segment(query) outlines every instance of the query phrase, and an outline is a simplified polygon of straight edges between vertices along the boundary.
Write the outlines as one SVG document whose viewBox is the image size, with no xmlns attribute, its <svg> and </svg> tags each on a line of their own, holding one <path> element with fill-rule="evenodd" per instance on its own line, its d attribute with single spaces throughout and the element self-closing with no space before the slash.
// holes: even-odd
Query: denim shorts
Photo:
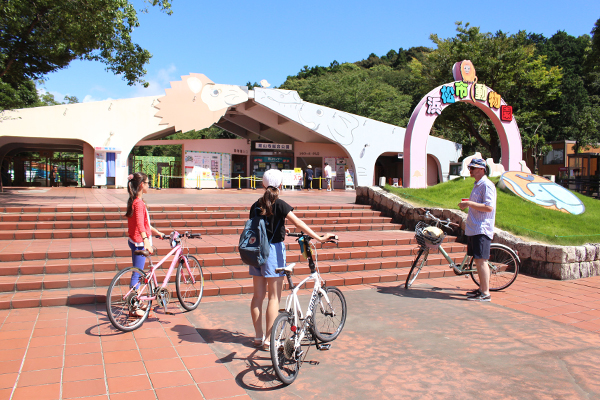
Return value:
<svg viewBox="0 0 600 400">
<path fill-rule="evenodd" d="M 264 264 L 259 267 L 249 266 L 249 274 L 252 276 L 261 276 L 266 278 L 281 277 L 285 275 L 282 273 L 276 273 L 275 270 L 277 268 L 285 268 L 286 257 L 285 242 L 280 242 L 278 243 L 271 243 L 269 256 L 265 264 Z"/>
<path fill-rule="evenodd" d="M 467 255 L 472 256 L 476 259 L 481 259 L 488 260 L 490 255 L 490 249 L 491 239 L 487 236 L 483 234 L 478 234 L 480 235 L 467 236 Z"/>
</svg>

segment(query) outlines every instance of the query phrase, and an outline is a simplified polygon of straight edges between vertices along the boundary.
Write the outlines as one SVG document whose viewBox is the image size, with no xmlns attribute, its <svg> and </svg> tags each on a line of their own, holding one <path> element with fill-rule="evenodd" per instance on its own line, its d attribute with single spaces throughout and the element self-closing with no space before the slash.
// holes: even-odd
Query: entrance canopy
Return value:
<svg viewBox="0 0 600 400">
<path fill-rule="evenodd" d="M 373 184 L 375 162 L 380 155 L 386 152 L 402 153 L 405 135 L 403 128 L 304 101 L 296 91 L 261 88 L 248 89 L 244 86 L 216 84 L 202 74 L 191 74 L 173 83 L 162 97 L 146 97 L 44 107 L 7 111 L 0 128 L 0 158 L 8 145 L 14 146 L 36 138 L 57 142 L 65 140 L 75 140 L 83 147 L 86 182 L 90 186 L 96 184 L 89 177 L 105 173 L 106 167 L 97 168 L 99 160 L 110 157 L 115 160 L 115 185 L 125 186 L 128 173 L 128 156 L 134 146 L 143 140 L 157 139 L 179 131 L 198 130 L 215 125 L 242 138 L 254 141 L 269 141 L 280 144 L 309 143 L 318 154 L 320 143 L 336 144 L 351 158 L 356 175 L 357 185 L 368 186 Z M 450 162 L 457 161 L 461 153 L 461 146 L 443 139 L 431 137 L 427 145 L 427 152 L 435 157 L 443 168 Z M 307 155 L 298 153 L 294 146 L 295 158 Z M 441 180 L 448 180 L 444 173 Z M 46 150 L 54 150 L 52 144 Z M 321 154 L 324 159 L 329 154 Z"/>
</svg>

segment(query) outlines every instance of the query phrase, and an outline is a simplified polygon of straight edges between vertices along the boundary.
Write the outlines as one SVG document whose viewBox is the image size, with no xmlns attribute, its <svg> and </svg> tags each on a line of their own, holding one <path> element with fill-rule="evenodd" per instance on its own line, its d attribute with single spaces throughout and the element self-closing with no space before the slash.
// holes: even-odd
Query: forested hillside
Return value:
<svg viewBox="0 0 600 400">
<path fill-rule="evenodd" d="M 467 59 L 472 61 L 477 71 L 478 81 L 500 93 L 513 110 L 521 131 L 524 148 L 542 148 L 545 142 L 565 139 L 576 140 L 580 148 L 600 141 L 600 18 L 588 35 L 574 37 L 561 30 L 548 39 L 542 35 L 523 31 L 512 34 L 502 32 L 486 33 L 468 24 L 457 23 L 457 35 L 443 39 L 434 34 L 430 38 L 435 46 L 393 50 L 382 56 L 371 54 L 368 58 L 352 63 L 339 63 L 335 60 L 328 66 L 304 67 L 297 75 L 289 76 L 281 88 L 296 90 L 304 100 L 405 127 L 411 112 L 424 95 L 437 86 L 453 81 L 452 67 L 455 62 Z M 499 160 L 500 149 L 498 136 L 490 120 L 478 108 L 459 102 L 444 111 L 436 121 L 432 134 L 464 144 L 464 154 L 480 151 L 486 156 Z"/>
<path fill-rule="evenodd" d="M 457 23 L 456 35 L 447 39 L 431 34 L 431 48 L 423 46 L 389 51 L 386 55 L 371 54 L 366 59 L 341 63 L 334 61 L 328 66 L 306 66 L 295 75 L 289 76 L 280 88 L 298 91 L 304 100 L 396 125 L 405 127 L 414 108 L 424 95 L 437 86 L 453 81 L 452 67 L 455 62 L 467 59 L 472 61 L 477 71 L 478 81 L 498 92 L 513 109 L 523 140 L 524 148 L 534 148 L 539 155 L 548 149 L 547 142 L 567 139 L 576 141 L 580 149 L 600 141 L 600 18 L 587 34 L 576 38 L 561 30 L 549 38 L 539 34 L 522 31 L 510 34 L 503 32 L 487 33 L 467 24 Z M 38 64 L 27 64 L 25 55 L 19 56 L 11 46 L 13 32 L 9 29 L 0 35 L 0 110 L 58 104 L 50 93 L 40 95 L 36 90 L 34 80 L 55 69 L 62 68 L 75 58 L 86 59 L 92 56 L 84 51 L 76 52 L 40 54 L 41 60 L 47 63 L 32 70 L 25 69 Z M 463 144 L 463 155 L 478 151 L 498 161 L 500 156 L 499 138 L 490 120 L 477 108 L 464 103 L 458 103 L 446 109 L 436 121 L 432 134 Z M 142 80 L 144 57 L 124 67 L 110 57 L 102 61 L 125 77 L 129 84 Z M 232 136 L 216 127 L 205 131 L 180 133 L 164 139 L 207 137 L 224 138 Z M 140 153 L 160 155 L 177 152 L 177 148 L 168 149 L 161 147 L 139 149 Z M 112 2 L 105 12 L 123 12 L 129 6 Z M 169 2 L 157 0 L 156 5 L 170 13 Z M 75 21 L 73 39 L 77 45 L 79 25 Z M 130 26 L 126 30 L 137 26 L 137 21 L 132 13 Z M 74 97 L 65 97 L 64 102 L 70 103 L 79 101 Z M 11 11 L 17 16 L 22 12 L 16 9 Z M 62 37 L 53 37 L 59 44 Z M 121 62 L 132 61 L 125 56 Z"/>
</svg>

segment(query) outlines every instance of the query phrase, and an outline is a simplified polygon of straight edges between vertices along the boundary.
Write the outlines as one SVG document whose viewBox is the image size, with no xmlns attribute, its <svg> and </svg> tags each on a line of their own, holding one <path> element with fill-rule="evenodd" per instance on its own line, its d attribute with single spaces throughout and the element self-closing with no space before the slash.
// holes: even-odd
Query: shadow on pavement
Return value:
<svg viewBox="0 0 600 400">
<path fill-rule="evenodd" d="M 412 298 L 451 300 L 457 300 L 462 301 L 466 299 L 466 297 L 452 292 L 446 292 L 451 288 L 429 287 L 417 287 L 413 286 L 409 289 L 406 289 L 402 283 L 401 285 L 393 287 L 377 287 L 377 293 L 394 295 L 399 297 Z"/>
</svg>

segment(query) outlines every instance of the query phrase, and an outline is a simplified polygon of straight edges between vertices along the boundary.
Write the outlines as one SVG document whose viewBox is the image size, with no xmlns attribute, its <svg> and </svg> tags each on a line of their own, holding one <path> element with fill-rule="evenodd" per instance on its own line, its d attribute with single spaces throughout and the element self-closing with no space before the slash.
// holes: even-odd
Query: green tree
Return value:
<svg viewBox="0 0 600 400">
<path fill-rule="evenodd" d="M 411 97 L 403 94 L 396 88 L 390 84 L 399 72 L 386 65 L 378 65 L 369 69 L 365 69 L 353 64 L 345 63 L 320 72 L 308 73 L 307 67 L 295 77 L 289 76 L 281 87 L 283 89 L 296 90 L 303 100 L 399 126 L 403 126 L 407 123 L 411 105 Z"/>
<path fill-rule="evenodd" d="M 421 75 L 416 81 L 422 85 L 421 91 L 423 95 L 436 86 L 453 81 L 452 70 L 454 63 L 467 59 L 472 61 L 476 69 L 479 83 L 483 83 L 500 94 L 508 104 L 512 105 L 515 117 L 519 123 L 521 115 L 526 115 L 531 120 L 540 121 L 552 114 L 552 110 L 546 110 L 545 105 L 560 95 L 559 85 L 562 75 L 559 67 L 547 67 L 545 56 L 535 54 L 535 45 L 529 42 L 525 31 L 510 35 L 500 31 L 495 33 L 482 33 L 479 28 L 457 22 L 457 36 L 442 40 L 436 35 L 431 35 L 430 39 L 437 45 L 437 49 L 430 53 L 418 68 L 413 68 L 413 72 Z M 447 108 L 436 121 L 433 133 L 465 145 L 465 151 L 479 150 L 486 156 L 491 156 L 495 162 L 499 161 L 501 154 L 499 137 L 493 125 L 487 116 L 477 108 L 464 103 L 459 103 Z"/>
<path fill-rule="evenodd" d="M 589 93 L 600 96 L 600 19 L 598 19 L 595 24 L 591 32 L 591 45 L 590 52 L 587 57 L 585 63 L 586 82 Z"/>
<path fill-rule="evenodd" d="M 13 85 L 40 78 L 49 73 L 63 68 L 76 59 L 100 61 L 106 65 L 109 71 L 122 75 L 129 85 L 140 83 L 149 85 L 141 79 L 146 72 L 144 68 L 151 56 L 150 52 L 132 41 L 131 34 L 134 28 L 139 26 L 136 9 L 126 0 L 27 0 L 4 0 L 0 6 L 0 79 L 5 83 Z M 166 13 L 171 14 L 171 7 L 168 0 L 146 0 L 149 4 L 160 7 Z"/>
<path fill-rule="evenodd" d="M 585 149 L 590 146 L 600 144 L 600 106 L 593 104 L 576 111 L 573 120 L 573 125 L 565 128 L 568 138 L 576 141 L 574 148 L 575 152 L 578 153 L 583 149 Z"/>
<path fill-rule="evenodd" d="M 552 146 L 546 144 L 545 138 L 542 134 L 538 132 L 542 126 L 543 122 L 540 122 L 535 128 L 534 133 L 530 135 L 523 137 L 523 148 L 531 150 L 533 160 L 534 174 L 538 175 L 539 164 L 539 160 L 549 152 L 552 150 Z"/>
<path fill-rule="evenodd" d="M 22 82 L 12 84 L 4 82 L 0 78 L 0 110 L 22 108 L 33 107 L 40 106 L 36 86 L 34 82 L 30 80 L 26 80 Z"/>
<path fill-rule="evenodd" d="M 197 131 L 193 130 L 185 132 L 178 132 L 160 139 L 165 141 L 165 145 L 147 146 L 141 146 L 134 148 L 134 155 L 141 156 L 162 156 L 181 157 L 181 145 L 176 145 L 168 144 L 169 140 L 202 139 L 230 139 L 239 138 L 239 137 L 212 125 L 211 127 Z"/>
<path fill-rule="evenodd" d="M 548 39 L 540 35 L 534 40 L 536 44 L 536 53 L 546 57 L 546 65 L 560 67 L 563 76 L 560 86 L 561 95 L 545 104 L 545 108 L 553 113 L 547 119 L 549 128 L 545 133 L 546 138 L 550 140 L 559 140 L 570 139 L 569 135 L 578 118 L 580 118 L 581 110 L 591 106 L 589 94 L 585 86 L 585 75 L 584 71 L 586 59 L 590 50 L 590 38 L 587 34 L 577 37 L 569 35 L 565 32 L 559 31 Z"/>
<path fill-rule="evenodd" d="M 39 95 L 39 101 L 37 106 L 47 106 L 65 104 L 74 104 L 79 103 L 78 97 L 74 96 L 64 96 L 63 102 L 57 101 L 52 93 L 48 92 L 44 92 L 43 94 Z"/>
</svg>

